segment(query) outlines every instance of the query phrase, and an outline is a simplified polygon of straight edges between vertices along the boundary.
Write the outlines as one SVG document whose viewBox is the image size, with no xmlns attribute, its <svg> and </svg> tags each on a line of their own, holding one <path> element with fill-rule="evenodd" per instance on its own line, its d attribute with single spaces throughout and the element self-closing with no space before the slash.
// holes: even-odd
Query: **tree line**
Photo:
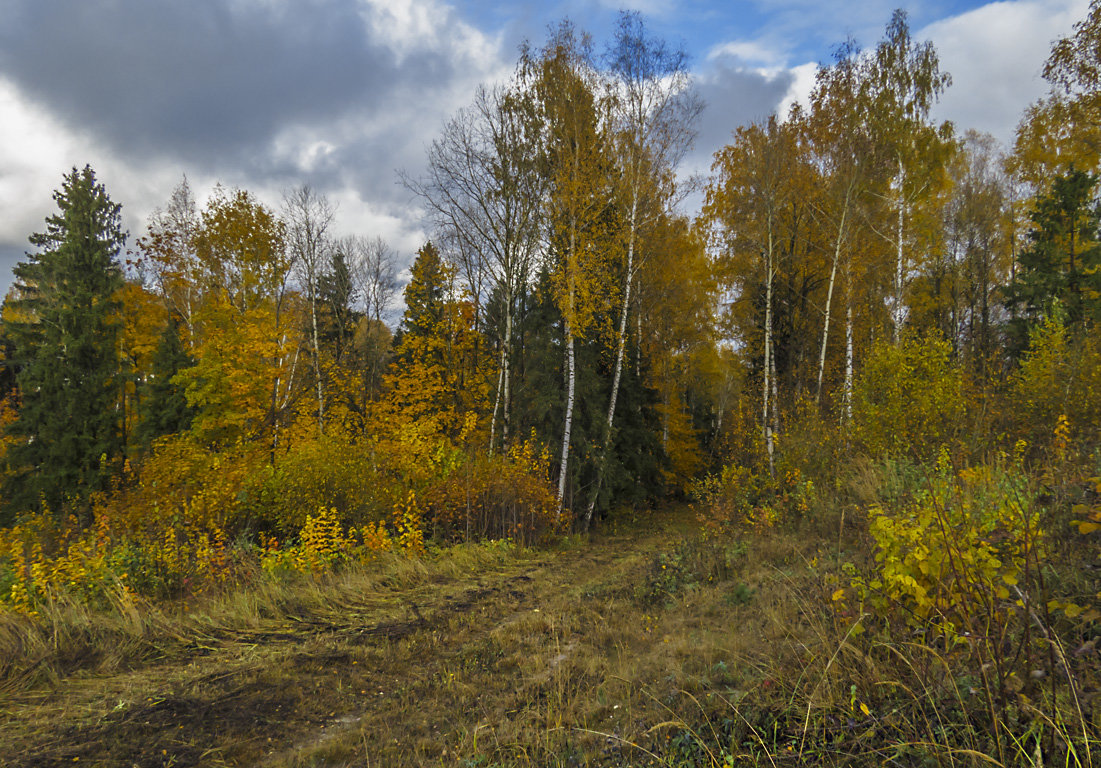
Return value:
<svg viewBox="0 0 1101 768">
<path fill-rule="evenodd" d="M 66 175 L 44 232 L 36 234 L 3 308 L 4 517 L 9 523 L 43 508 L 92 522 L 97 504 L 140 485 L 144 467 L 181 449 L 236 458 L 269 472 L 309 446 L 337 444 L 375 467 L 378 482 L 407 483 L 412 469 L 380 469 L 380 439 L 429 460 L 440 481 L 476 457 L 541 456 L 536 474 L 554 500 L 547 518 L 587 527 L 609 508 L 687 493 L 699 477 L 731 461 L 761 460 L 774 473 L 778 447 L 799 418 L 811 413 L 850 439 L 872 395 L 859 384 L 880 351 L 936 336 L 970 381 L 997 384 L 1028 351 L 1035 329 L 1055 316 L 1076 339 L 1088 339 L 1101 312 L 1101 250 L 1098 245 L 1096 41 L 1101 15 L 1096 3 L 1073 36 L 1056 44 L 1045 72 L 1053 91 L 1025 113 L 1012 152 L 1002 152 L 992 138 L 931 120 L 932 108 L 950 83 L 931 44 L 913 40 L 903 11 L 894 13 L 879 44 L 865 52 L 849 41 L 820 69 L 808 104 L 737 129 L 716 156 L 697 217 L 680 210 L 688 186 L 679 173 L 703 107 L 689 76 L 688 55 L 651 34 L 638 13 L 625 13 L 603 50 L 567 21 L 551 29 L 543 46 L 525 45 L 508 81 L 482 87 L 430 145 L 424 174 L 403 178 L 426 210 L 432 236 L 413 261 L 401 322 L 392 333 L 384 318 L 398 296 L 397 257 L 380 238 L 336 237 L 334 207 L 310 186 L 296 187 L 273 209 L 247 191 L 216 188 L 201 209 L 185 179 L 126 252 L 119 210 L 89 166 Z M 281 527 L 262 513 L 264 492 L 253 490 L 233 525 L 246 532 Z"/>
</svg>

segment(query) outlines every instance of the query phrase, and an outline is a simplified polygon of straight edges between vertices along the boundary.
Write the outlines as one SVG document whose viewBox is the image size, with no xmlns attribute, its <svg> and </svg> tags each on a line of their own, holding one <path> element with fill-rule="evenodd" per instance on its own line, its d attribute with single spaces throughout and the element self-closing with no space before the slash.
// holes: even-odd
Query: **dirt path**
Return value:
<svg viewBox="0 0 1101 768">
<path fill-rule="evenodd" d="M 487 568 L 465 574 L 430 573 L 420 585 L 349 597 L 346 593 L 320 611 L 276 617 L 248 630 L 211 631 L 209 640 L 171 655 L 176 657 L 117 674 L 74 676 L 12 696 L 0 706 L 0 765 L 27 767 L 82 764 L 102 766 L 337 765 L 478 765 L 486 756 L 528 764 L 538 754 L 558 753 L 578 740 L 596 743 L 611 765 L 621 763 L 621 737 L 598 728 L 626 729 L 635 692 L 619 683 L 642 645 L 666 642 L 638 606 L 637 586 L 658 552 L 667 550 L 684 524 L 683 514 L 558 550 L 513 553 Z"/>
</svg>

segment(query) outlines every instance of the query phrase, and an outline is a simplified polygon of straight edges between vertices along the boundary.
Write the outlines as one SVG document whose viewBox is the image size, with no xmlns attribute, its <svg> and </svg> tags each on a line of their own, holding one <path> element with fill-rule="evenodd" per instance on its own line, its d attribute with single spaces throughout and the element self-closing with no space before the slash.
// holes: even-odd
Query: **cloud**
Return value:
<svg viewBox="0 0 1101 768">
<path fill-rule="evenodd" d="M 470 99 L 477 82 L 496 80 L 511 68 L 501 55 L 502 39 L 478 32 L 441 0 L 197 0 L 183 4 L 166 0 L 56 1 L 6 0 L 0 34 L 0 199 L 6 214 L 0 225 L 0 262 L 22 254 L 27 237 L 53 209 L 50 196 L 69 167 L 91 163 L 115 200 L 123 203 L 125 225 L 138 234 L 150 209 L 163 203 L 184 172 L 200 194 L 216 181 L 249 189 L 274 206 L 284 188 L 306 181 L 340 201 L 342 229 L 390 238 L 403 249 L 421 238 L 420 217 L 396 179 L 395 169 L 423 165 L 425 147 L 455 110 Z"/>
<path fill-rule="evenodd" d="M 990 133 L 1008 146 L 1012 143 L 1014 129 L 1026 106 L 1046 93 L 1047 85 L 1040 74 L 1053 40 L 1073 33 L 1073 23 L 1084 17 L 1088 9 L 1088 0 L 1024 0 L 1015 2 L 997 2 L 930 24 L 914 34 L 916 39 L 931 39 L 939 52 L 941 68 L 953 76 L 953 84 L 944 95 L 935 112 L 936 118 L 953 120 L 960 132 L 972 128 Z"/>
<path fill-rule="evenodd" d="M 720 58 L 696 76 L 696 87 L 706 106 L 701 116 L 694 151 L 686 158 L 683 171 L 688 174 L 709 172 L 714 153 L 730 142 L 734 130 L 740 126 L 765 119 L 779 108 L 795 80 L 794 73 L 785 69 L 767 71 L 739 66 Z"/>
<path fill-rule="evenodd" d="M 89 131 L 116 150 L 145 157 L 170 155 L 202 169 L 261 163 L 272 141 L 289 126 L 308 127 L 319 133 L 340 117 L 385 112 L 414 92 L 420 94 L 428 113 L 454 82 L 485 70 L 495 57 L 495 43 L 460 23 L 449 8 L 432 2 L 360 2 L 356 0 L 316 0 L 312 2 L 163 2 L 136 0 L 101 3 L 69 0 L 47 3 L 23 0 L 0 34 L 0 70 L 30 98 L 44 105 L 73 131 Z"/>
<path fill-rule="evenodd" d="M 708 53 L 706 57 L 709 62 L 716 59 L 730 57 L 747 64 L 759 64 L 770 67 L 782 64 L 786 61 L 786 54 L 772 47 L 761 41 L 747 40 L 736 40 L 723 43 L 713 48 Z"/>
</svg>

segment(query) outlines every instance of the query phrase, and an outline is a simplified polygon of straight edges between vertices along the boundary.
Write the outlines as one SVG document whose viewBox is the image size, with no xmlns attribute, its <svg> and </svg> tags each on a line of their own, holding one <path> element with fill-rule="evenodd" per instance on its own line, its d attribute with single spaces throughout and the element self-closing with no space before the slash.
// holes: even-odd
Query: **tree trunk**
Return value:
<svg viewBox="0 0 1101 768">
<path fill-rule="evenodd" d="M 774 453 L 773 432 L 769 422 L 770 375 L 772 371 L 772 294 L 773 272 L 773 245 L 771 217 L 768 224 L 768 241 L 766 263 L 766 298 L 764 340 L 763 384 L 762 401 L 762 426 L 768 454 L 770 477 L 774 475 Z"/>
<path fill-rule="evenodd" d="M 495 443 L 496 427 L 500 410 L 503 391 L 504 369 L 504 363 L 505 351 L 502 345 L 501 352 L 499 358 L 499 368 L 494 405 L 491 420 L 491 426 L 488 452 L 491 457 L 494 453 Z"/>
<path fill-rule="evenodd" d="M 574 342 L 571 323 L 568 316 L 565 321 L 566 355 L 567 369 L 566 373 L 567 394 L 563 441 L 562 446 L 557 504 L 558 504 L 557 514 L 560 519 L 563 512 L 563 506 L 568 470 L 568 465 L 575 392 L 575 365 Z"/>
<path fill-rule="evenodd" d="M 900 342 L 903 323 L 903 286 L 904 264 L 904 249 L 903 245 L 905 202 L 903 186 L 904 182 L 904 167 L 900 156 L 898 162 L 898 196 L 897 253 L 896 261 L 894 309 L 893 316 L 893 340 L 896 347 Z"/>
<path fill-rule="evenodd" d="M 318 432 L 321 437 L 324 433 L 324 422 L 325 410 L 323 380 L 320 359 L 320 351 L 317 312 L 316 287 L 311 284 L 310 293 L 313 357 L 316 381 L 316 393 L 318 404 Z M 311 282 L 315 279 L 311 277 Z"/>
<path fill-rule="evenodd" d="M 844 235 L 844 229 L 848 206 L 848 193 L 842 211 L 835 244 L 835 249 L 828 287 L 819 363 L 817 380 L 816 405 L 820 400 L 822 389 L 831 316 L 832 296 L 834 291 L 838 266 Z"/>
<path fill-rule="evenodd" d="M 584 520 L 584 528 L 589 528 L 602 485 L 606 470 L 607 458 L 611 445 L 618 392 L 620 384 L 627 337 L 628 311 L 633 279 L 635 242 L 637 229 L 637 216 L 638 196 L 637 187 L 632 196 L 632 203 L 629 221 L 627 263 L 624 292 L 618 331 L 616 360 L 601 450 L 597 465 L 597 473 Z"/>
<path fill-rule="evenodd" d="M 502 430 L 502 438 L 501 443 L 503 451 L 507 446 L 509 437 L 510 393 L 510 368 L 512 329 L 512 302 L 511 291 L 506 291 L 505 322 L 505 330 L 499 360 L 499 374 L 494 407 L 491 423 L 491 430 L 489 446 L 489 454 L 494 455 L 496 429 L 499 413 L 501 414 Z"/>
<path fill-rule="evenodd" d="M 854 351 L 853 336 L 854 331 L 853 324 L 853 315 L 851 291 L 851 275 L 848 275 L 846 294 L 846 339 L 845 372 L 843 390 L 843 420 L 847 423 L 851 424 L 853 413 L 852 408 Z"/>
</svg>

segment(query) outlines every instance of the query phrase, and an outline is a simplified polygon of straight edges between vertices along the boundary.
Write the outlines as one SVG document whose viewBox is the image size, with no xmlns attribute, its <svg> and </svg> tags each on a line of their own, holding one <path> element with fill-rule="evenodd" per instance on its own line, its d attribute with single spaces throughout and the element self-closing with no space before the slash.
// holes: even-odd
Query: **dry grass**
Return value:
<svg viewBox="0 0 1101 768">
<path fill-rule="evenodd" d="M 34 626 L 5 627 L 6 647 L 33 648 L 39 662 L 9 662 L 0 722 L 7 766 L 49 766 L 82 762 L 106 766 L 466 766 L 989 765 L 993 756 L 974 719 L 975 697 L 960 678 L 960 660 L 929 644 L 884 641 L 872 632 L 859 636 L 828 607 L 839 551 L 860 541 L 775 531 L 732 539 L 700 540 L 690 515 L 681 510 L 635 521 L 617 520 L 589 540 L 569 539 L 557 548 L 535 551 L 491 545 L 460 547 L 422 561 L 384 560 L 377 567 L 316 581 L 271 582 L 175 611 L 120 605 L 109 615 L 58 612 Z M 1029 763 L 1037 741 L 1020 732 L 1011 764 Z M 64 656 L 70 648 L 87 648 L 81 661 Z"/>
<path fill-rule="evenodd" d="M 425 561 L 388 560 L 376 568 L 313 582 L 265 583 L 184 610 L 120 605 L 109 614 L 81 613 L 78 606 L 53 606 L 37 624 L 8 622 L 3 630 L 5 652 L 15 651 L 3 679 L 7 700 L 0 709 L 0 731 L 11 765 L 71 765 L 75 758 L 106 766 L 157 765 L 508 765 L 643 765 L 675 736 L 675 728 L 658 727 L 690 693 L 717 705 L 715 694 L 759 686 L 762 670 L 738 660 L 765 653 L 774 635 L 754 633 L 765 623 L 745 581 L 762 582 L 771 568 L 742 548 L 720 566 L 724 578 L 707 581 L 709 564 L 726 556 L 727 544 L 686 545 L 680 532 L 692 526 L 682 511 L 633 525 L 622 521 L 590 542 L 573 539 L 553 550 L 531 551 L 490 545 L 461 547 Z M 658 556 L 687 564 L 672 581 L 662 579 Z M 788 609 L 778 601 L 763 606 L 770 617 Z"/>
</svg>

